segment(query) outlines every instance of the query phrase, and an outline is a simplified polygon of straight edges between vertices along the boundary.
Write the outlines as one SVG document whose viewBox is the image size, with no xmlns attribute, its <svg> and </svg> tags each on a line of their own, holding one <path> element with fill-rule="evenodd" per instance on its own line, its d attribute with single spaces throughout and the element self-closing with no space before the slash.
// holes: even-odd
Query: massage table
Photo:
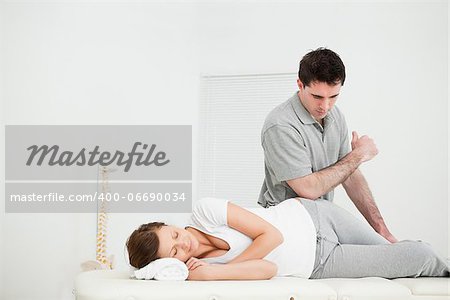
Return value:
<svg viewBox="0 0 450 300">
<path fill-rule="evenodd" d="M 406 278 L 391 280 L 375 277 L 355 279 L 324 279 L 316 280 L 287 277 L 276 277 L 269 280 L 249 281 L 163 281 L 130 279 L 128 271 L 106 270 L 95 270 L 81 273 L 76 278 L 74 292 L 77 300 L 148 300 L 152 299 L 163 300 L 196 300 L 263 299 L 298 300 L 318 299 L 329 300 L 373 300 L 378 299 L 383 300 L 387 299 L 404 300 L 450 300 L 450 278 Z"/>
</svg>

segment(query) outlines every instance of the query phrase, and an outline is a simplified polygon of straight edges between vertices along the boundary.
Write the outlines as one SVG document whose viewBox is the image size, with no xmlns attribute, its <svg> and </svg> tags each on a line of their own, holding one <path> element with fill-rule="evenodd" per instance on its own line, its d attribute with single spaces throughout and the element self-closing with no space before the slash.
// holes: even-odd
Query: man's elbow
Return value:
<svg viewBox="0 0 450 300">
<path fill-rule="evenodd" d="M 319 191 L 314 187 L 318 186 L 316 185 L 306 178 L 298 178 L 300 179 L 296 179 L 287 181 L 288 184 L 294 191 L 298 196 L 304 198 L 314 200 L 322 196 Z"/>
<path fill-rule="evenodd" d="M 313 200 L 319 199 L 318 198 L 323 195 L 321 195 L 315 191 L 311 189 L 302 189 L 296 193 L 299 197 L 308 199 Z"/>
</svg>

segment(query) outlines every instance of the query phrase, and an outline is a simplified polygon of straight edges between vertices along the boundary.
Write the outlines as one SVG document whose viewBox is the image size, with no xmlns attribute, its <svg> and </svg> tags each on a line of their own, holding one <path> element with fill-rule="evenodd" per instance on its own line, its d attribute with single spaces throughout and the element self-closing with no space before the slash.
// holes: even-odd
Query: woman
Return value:
<svg viewBox="0 0 450 300">
<path fill-rule="evenodd" d="M 203 198 L 195 206 L 189 223 L 184 229 L 156 222 L 142 225 L 132 233 L 127 242 L 130 264 L 137 268 L 141 268 L 157 258 L 174 257 L 186 263 L 189 270 L 189 280 L 247 280 L 268 279 L 274 276 L 295 276 L 304 278 L 359 277 L 374 276 L 388 278 L 430 276 L 449 277 L 449 268 L 444 260 L 437 256 L 429 245 L 420 241 L 402 241 L 394 244 L 390 243 L 377 233 L 366 223 L 356 218 L 345 210 L 326 200 L 308 200 L 300 198 L 292 198 L 270 208 L 257 208 L 245 209 L 223 199 Z"/>
</svg>

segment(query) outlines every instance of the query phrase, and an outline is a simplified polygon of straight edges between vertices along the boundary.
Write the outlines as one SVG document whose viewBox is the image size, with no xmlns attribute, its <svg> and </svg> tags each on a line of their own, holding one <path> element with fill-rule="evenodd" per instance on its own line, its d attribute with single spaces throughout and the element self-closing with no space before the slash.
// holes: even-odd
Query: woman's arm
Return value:
<svg viewBox="0 0 450 300">
<path fill-rule="evenodd" d="M 248 236 L 254 240 L 251 245 L 239 255 L 229 262 L 227 264 L 232 264 L 249 260 L 262 259 L 283 242 L 283 237 L 280 231 L 271 224 L 258 216 L 247 210 L 232 203 L 228 203 L 227 214 L 227 220 L 228 226 Z"/>
<path fill-rule="evenodd" d="M 255 259 L 253 260 L 249 260 L 242 262 L 230 264 L 210 264 L 198 267 L 189 271 L 189 280 L 260 280 L 269 279 L 276 275 L 277 271 L 277 267 L 274 263 L 261 259 Z"/>
</svg>

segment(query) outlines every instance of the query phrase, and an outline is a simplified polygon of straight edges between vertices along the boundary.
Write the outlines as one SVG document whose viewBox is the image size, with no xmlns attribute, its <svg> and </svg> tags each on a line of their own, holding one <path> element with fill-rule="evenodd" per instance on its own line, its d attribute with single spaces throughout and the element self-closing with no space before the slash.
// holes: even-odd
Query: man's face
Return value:
<svg viewBox="0 0 450 300">
<path fill-rule="evenodd" d="M 333 107 L 336 101 L 340 91 L 341 87 L 341 83 L 334 85 L 330 85 L 325 82 L 312 82 L 306 87 L 298 78 L 297 82 L 299 89 L 299 97 L 303 105 L 316 121 L 322 124 L 322 120 Z"/>
</svg>

